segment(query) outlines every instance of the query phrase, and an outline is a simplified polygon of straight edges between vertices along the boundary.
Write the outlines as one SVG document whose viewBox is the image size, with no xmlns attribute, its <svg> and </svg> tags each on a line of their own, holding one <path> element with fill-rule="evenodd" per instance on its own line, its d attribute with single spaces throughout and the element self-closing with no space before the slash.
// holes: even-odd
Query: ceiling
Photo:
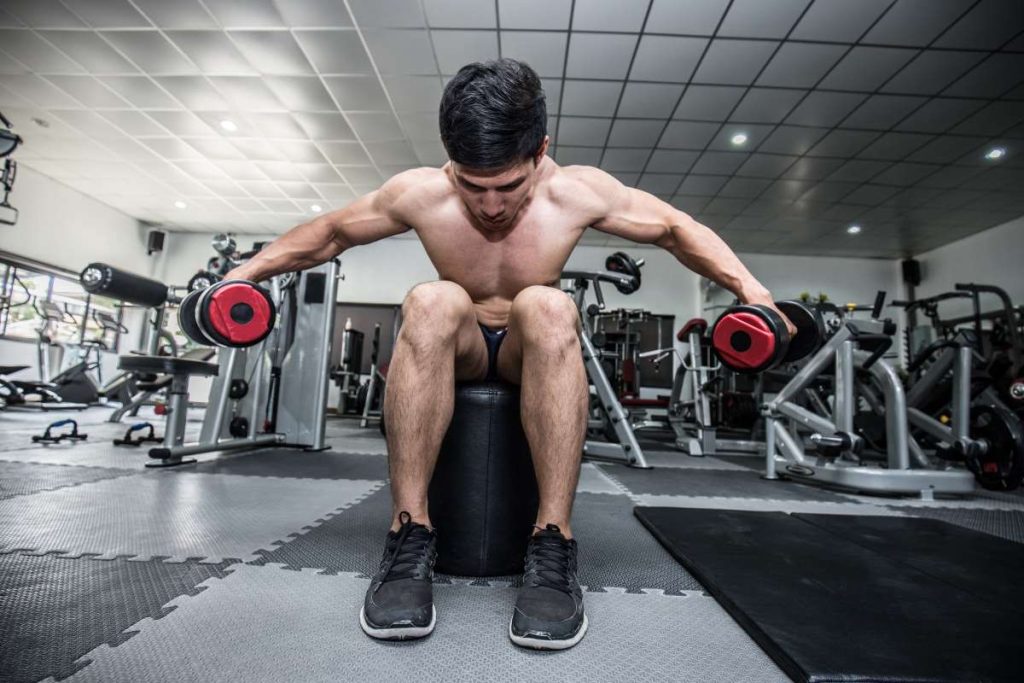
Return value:
<svg viewBox="0 0 1024 683">
<path fill-rule="evenodd" d="M 686 211 L 716 230 L 738 251 L 896 258 L 922 252 L 1024 214 L 1024 2 L 1016 0 L 68 0 L 3 0 L 0 4 L 0 106 L 27 142 L 15 155 L 19 162 L 132 215 L 176 230 L 280 233 L 320 210 L 340 207 L 403 169 L 445 162 L 435 120 L 443 83 L 466 62 L 502 56 L 524 59 L 541 74 L 548 99 L 553 155 L 560 164 L 594 164 Z M 585 243 L 618 244 L 617 240 L 595 232 Z M 1007 150 L 999 161 L 984 158 L 994 145 Z M 748 136 L 741 148 L 730 141 L 740 131 Z M 846 233 L 850 224 L 862 226 L 859 236 Z"/>
</svg>

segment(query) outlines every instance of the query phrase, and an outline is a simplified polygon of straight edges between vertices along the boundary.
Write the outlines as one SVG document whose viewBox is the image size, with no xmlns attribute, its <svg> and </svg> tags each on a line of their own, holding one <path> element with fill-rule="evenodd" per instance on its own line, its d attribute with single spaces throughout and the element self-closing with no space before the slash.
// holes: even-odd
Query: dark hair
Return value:
<svg viewBox="0 0 1024 683">
<path fill-rule="evenodd" d="M 451 160 L 472 168 L 502 168 L 533 157 L 539 150 L 546 134 L 547 115 L 545 97 L 539 77 L 528 64 L 512 59 L 504 58 L 499 60 L 473 63 L 462 67 L 445 88 L 440 105 L 439 122 L 442 141 Z"/>
</svg>

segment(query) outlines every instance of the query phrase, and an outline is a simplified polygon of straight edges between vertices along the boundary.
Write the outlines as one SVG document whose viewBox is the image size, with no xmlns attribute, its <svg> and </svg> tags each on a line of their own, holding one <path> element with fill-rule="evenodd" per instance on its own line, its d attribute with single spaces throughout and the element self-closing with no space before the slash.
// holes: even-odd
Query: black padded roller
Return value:
<svg viewBox="0 0 1024 683">
<path fill-rule="evenodd" d="M 444 440 L 429 490 L 429 515 L 438 535 L 437 571 L 461 576 L 495 576 L 521 573 L 529 539 L 538 509 L 539 495 L 530 452 L 520 419 L 520 392 L 518 387 L 503 383 L 461 383 L 456 385 L 454 416 Z"/>
<path fill-rule="evenodd" d="M 168 301 L 168 288 L 166 284 L 100 263 L 91 263 L 80 273 L 80 281 L 84 289 L 89 293 L 108 297 L 145 307 L 159 307 Z"/>
</svg>

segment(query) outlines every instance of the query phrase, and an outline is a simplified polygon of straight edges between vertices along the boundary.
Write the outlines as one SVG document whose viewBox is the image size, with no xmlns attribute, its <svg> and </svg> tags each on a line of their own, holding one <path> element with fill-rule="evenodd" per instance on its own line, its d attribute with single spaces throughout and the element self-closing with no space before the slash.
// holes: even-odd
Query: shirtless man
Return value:
<svg viewBox="0 0 1024 683">
<path fill-rule="evenodd" d="M 527 552 L 526 571 L 509 626 L 510 639 L 520 646 L 560 650 L 577 644 L 587 630 L 570 519 L 585 437 L 589 394 L 578 334 L 579 316 L 571 298 L 557 288 L 563 267 L 585 230 L 591 229 L 666 249 L 687 267 L 733 292 L 743 303 L 772 305 L 772 297 L 716 234 L 681 211 L 647 193 L 627 187 L 600 169 L 580 166 L 561 167 L 548 156 L 547 113 L 541 83 L 529 65 L 509 59 L 466 65 L 446 86 L 440 108 L 440 135 L 451 160 L 441 168 L 420 168 L 395 175 L 378 189 L 345 207 L 294 228 L 228 276 L 259 281 L 279 273 L 312 267 L 355 247 L 414 229 L 441 279 L 415 286 L 403 302 L 403 321 L 390 364 L 385 402 L 393 517 L 381 565 L 368 590 L 359 622 L 369 636 L 386 639 L 419 638 L 432 632 L 435 624 L 431 579 L 436 546 L 427 503 L 427 491 L 441 443 L 453 413 L 455 380 L 501 379 L 521 385 L 521 416 L 532 454 L 540 495 L 536 526 Z"/>
</svg>

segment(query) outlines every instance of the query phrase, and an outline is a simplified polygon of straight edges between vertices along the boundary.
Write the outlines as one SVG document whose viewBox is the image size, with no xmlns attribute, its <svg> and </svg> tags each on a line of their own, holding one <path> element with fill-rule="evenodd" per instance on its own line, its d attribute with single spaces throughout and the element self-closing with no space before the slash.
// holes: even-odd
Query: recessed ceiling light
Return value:
<svg viewBox="0 0 1024 683">
<path fill-rule="evenodd" d="M 745 144 L 748 140 L 748 136 L 744 133 L 735 133 L 731 138 L 731 143 L 735 146 L 741 146 Z"/>
<path fill-rule="evenodd" d="M 985 158 L 989 160 L 998 160 L 1006 155 L 1006 149 L 1002 147 L 994 147 L 985 154 Z"/>
<path fill-rule="evenodd" d="M 174 206 L 179 209 L 183 209 L 187 208 L 187 204 L 184 201 L 178 200 L 174 202 Z"/>
<path fill-rule="evenodd" d="M 310 210 L 314 213 L 318 213 L 322 211 L 322 207 L 319 205 L 315 204 L 310 207 Z"/>
<path fill-rule="evenodd" d="M 847 228 L 847 233 L 853 235 L 859 234 L 862 230 L 861 226 L 857 225 L 852 225 Z"/>
<path fill-rule="evenodd" d="M 228 119 L 223 119 L 220 123 L 221 128 L 229 132 L 234 132 L 238 130 L 237 125 L 232 121 Z"/>
</svg>

